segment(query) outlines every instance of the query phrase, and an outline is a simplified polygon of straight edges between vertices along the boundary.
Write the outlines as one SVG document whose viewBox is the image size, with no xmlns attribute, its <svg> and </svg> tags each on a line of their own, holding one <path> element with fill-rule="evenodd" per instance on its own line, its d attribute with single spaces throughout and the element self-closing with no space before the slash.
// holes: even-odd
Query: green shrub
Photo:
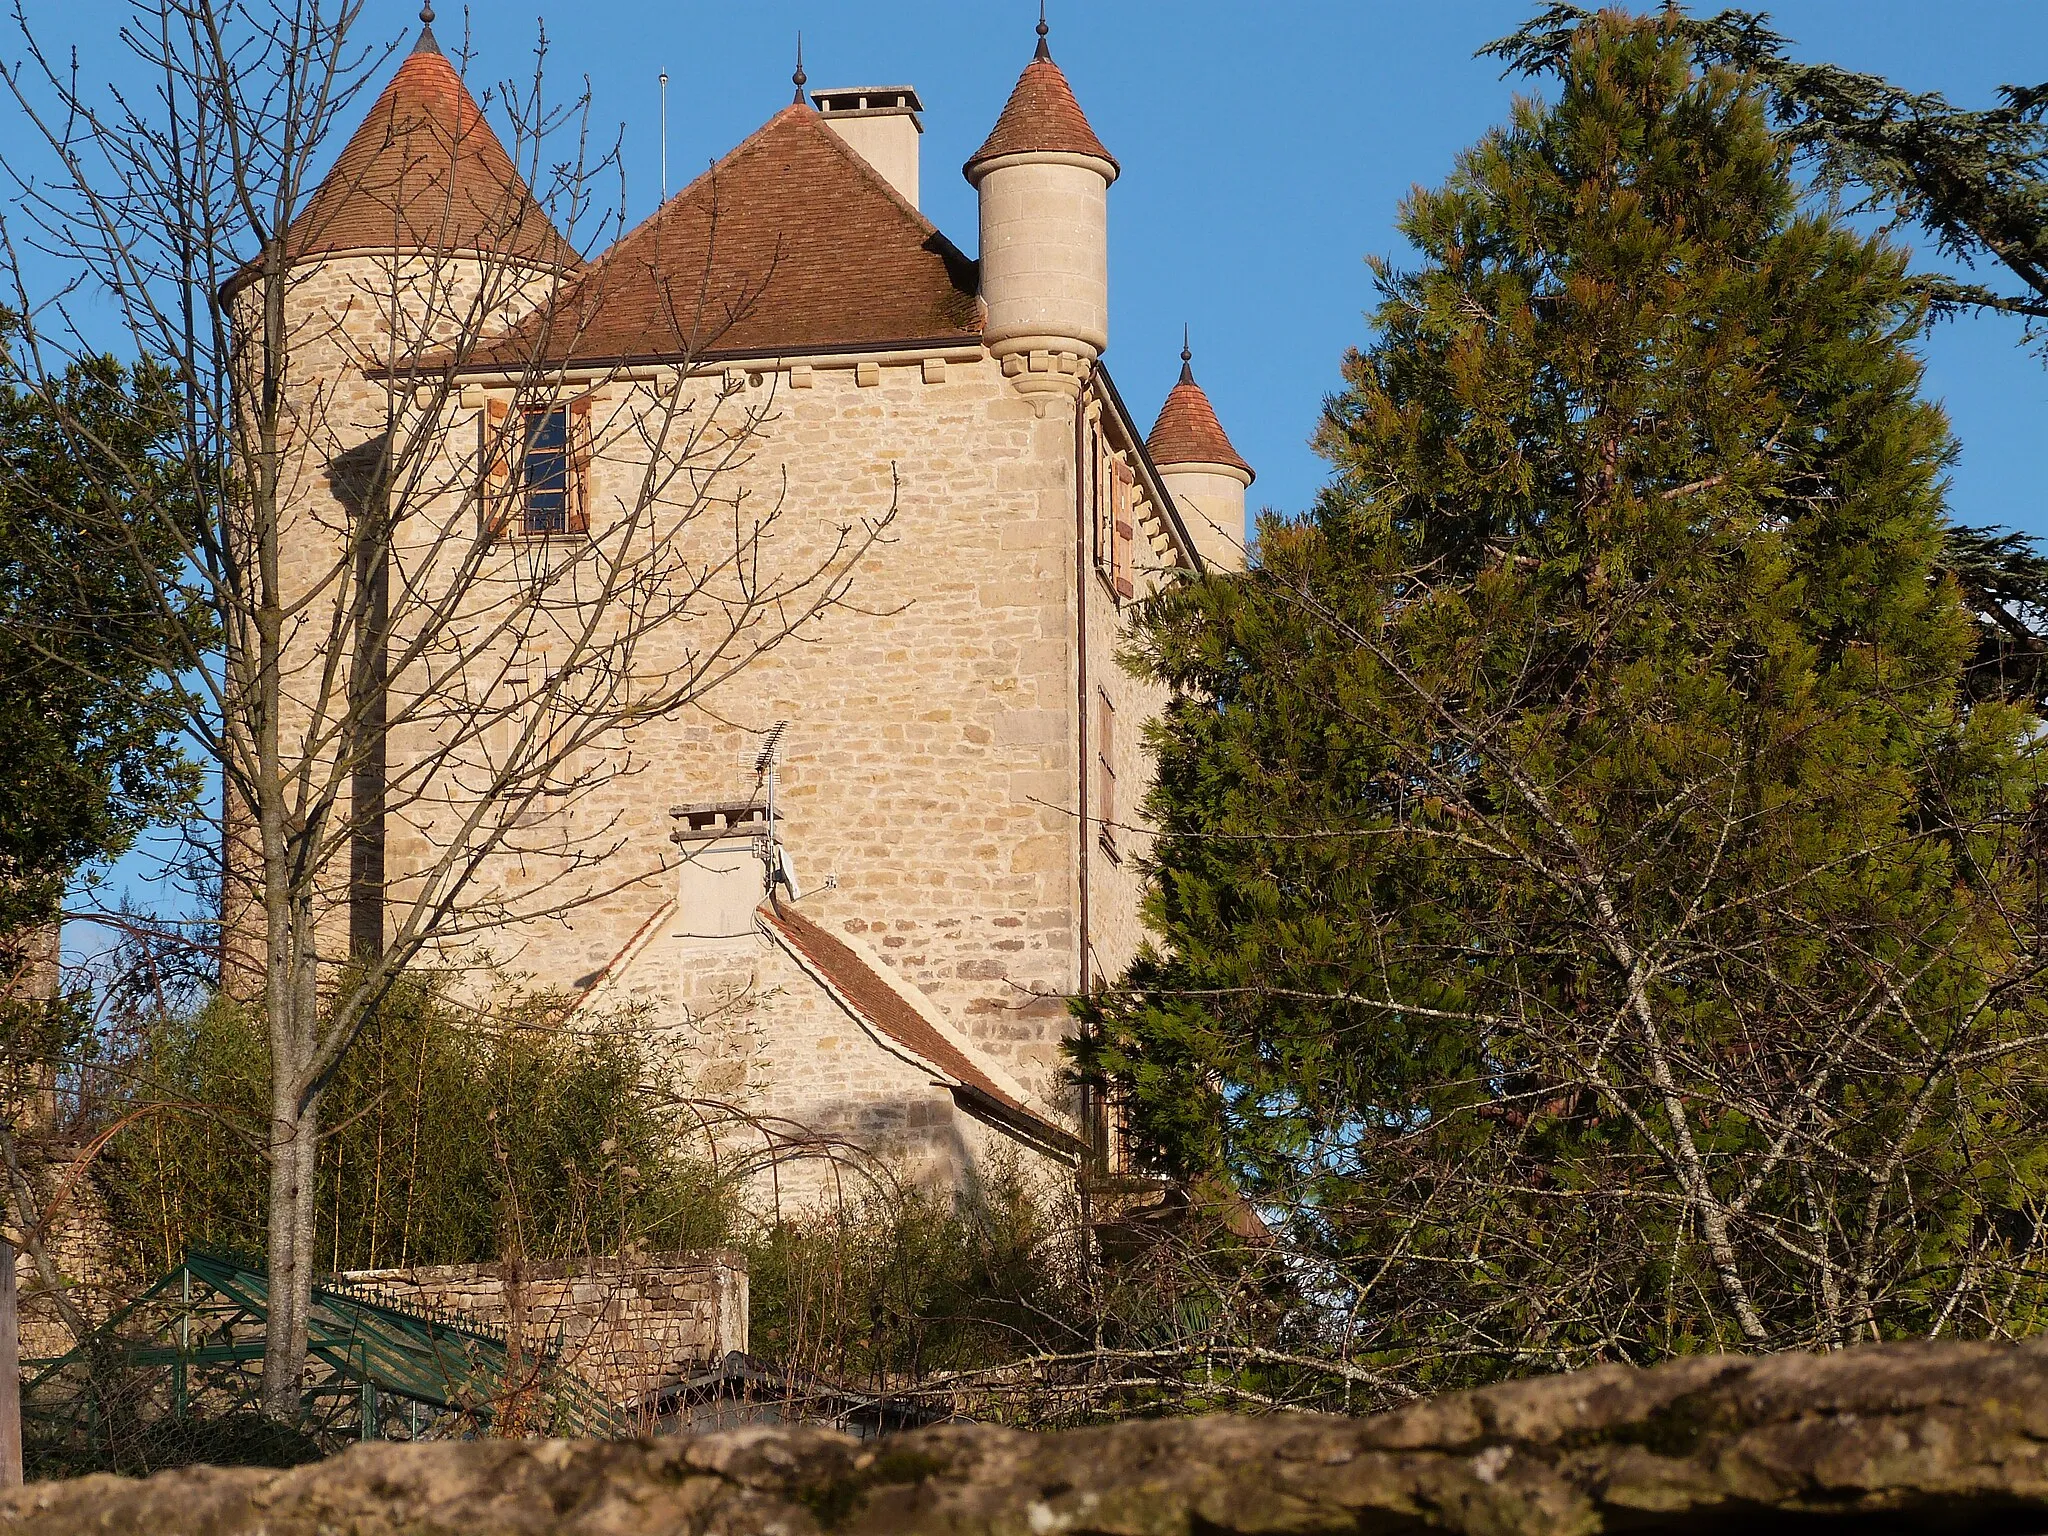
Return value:
<svg viewBox="0 0 2048 1536">
<path fill-rule="evenodd" d="M 570 1029 L 551 999 L 508 997 L 486 1013 L 463 1008 L 430 980 L 406 980 L 379 1007 L 326 1091 L 319 1196 L 320 1251 L 334 1271 L 491 1260 L 512 1252 L 539 1260 L 701 1246 L 724 1240 L 729 1226 L 727 1200 L 709 1170 L 686 1155 L 670 1120 L 644 1090 L 645 1068 L 638 1048 L 617 1021 Z M 191 1245 L 262 1253 L 266 1218 L 264 1143 L 267 1053 L 261 1021 L 250 1011 L 218 997 L 190 1016 L 161 1022 L 140 1048 L 128 1091 L 140 1115 L 110 1146 L 103 1181 L 125 1261 L 138 1275 L 161 1272 Z"/>
</svg>

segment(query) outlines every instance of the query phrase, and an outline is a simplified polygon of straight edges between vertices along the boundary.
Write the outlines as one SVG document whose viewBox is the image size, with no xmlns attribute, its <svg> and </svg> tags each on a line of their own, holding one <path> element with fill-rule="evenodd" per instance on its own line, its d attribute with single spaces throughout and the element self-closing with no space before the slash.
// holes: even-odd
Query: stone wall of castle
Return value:
<svg viewBox="0 0 2048 1536">
<path fill-rule="evenodd" d="M 331 256 L 290 271 L 283 300 L 282 439 L 277 455 L 278 573 L 285 618 L 280 733 L 287 793 L 301 811 L 329 792 L 328 779 L 345 744 L 340 725 L 347 708 L 345 659 L 334 653 L 353 644 L 352 623 L 361 588 L 343 553 L 373 501 L 381 505 L 383 492 L 374 481 L 380 446 L 388 433 L 424 446 L 398 454 L 408 467 L 390 489 L 394 508 L 408 524 L 415 549 L 434 545 L 416 524 L 429 507 L 457 518 L 474 489 L 473 454 L 449 456 L 431 412 L 438 412 L 437 379 L 426 374 L 396 391 L 374 375 L 425 349 L 498 333 L 556 289 L 560 275 L 504 261 L 458 256 L 365 253 Z M 262 985 L 263 924 L 258 892 L 258 833 L 239 797 L 229 796 L 225 833 L 229 849 L 223 895 L 224 982 L 237 995 L 256 996 Z M 347 955 L 350 851 L 344 825 L 352 784 L 344 767 L 330 849 L 319 873 L 322 957 L 338 960 Z M 255 391 L 264 366 L 260 285 L 249 285 L 231 299 L 244 390 Z M 443 566 L 460 548 L 441 540 Z M 406 577 L 431 581 L 432 575 L 413 570 Z"/>
<path fill-rule="evenodd" d="M 498 1329 L 511 1328 L 517 1315 L 528 1350 L 559 1337 L 562 1361 L 614 1404 L 635 1405 L 646 1393 L 748 1346 L 749 1276 L 743 1255 L 724 1249 L 623 1260 L 611 1258 L 575 1263 L 481 1264 L 353 1272 L 343 1279 L 387 1296 Z"/>
<path fill-rule="evenodd" d="M 1071 606 L 1073 531 L 1071 418 L 1040 414 L 1006 384 L 993 363 L 911 363 L 769 372 L 749 386 L 762 417 L 744 464 L 726 471 L 702 520 L 707 560 L 731 528 L 729 502 L 779 519 L 764 543 L 769 568 L 792 573 L 825 559 L 844 529 L 887 523 L 885 538 L 854 569 L 844 605 L 733 676 L 699 707 L 636 728 L 617 744 L 614 776 L 564 806 L 566 842 L 624 841 L 603 874 L 613 891 L 548 925 L 505 936 L 504 963 L 575 987 L 605 971 L 675 891 L 670 806 L 752 797 L 760 733 L 786 719 L 777 813 L 814 921 L 859 934 L 1030 1087 L 1057 1105 L 1064 1001 L 1075 980 L 1076 774 Z M 649 415 L 666 408 L 651 391 L 601 385 L 593 526 L 643 494 Z M 543 857 L 501 861 L 499 877 L 537 891 L 561 874 Z M 685 663 L 691 627 L 678 623 L 643 653 L 648 667 Z M 685 966 L 686 914 L 639 969 Z"/>
<path fill-rule="evenodd" d="M 735 528 L 755 581 L 786 580 L 829 565 L 871 528 L 883 534 L 851 571 L 842 600 L 683 709 L 639 722 L 581 751 L 563 772 L 574 787 L 521 811 L 517 835 L 480 867 L 466 902 L 530 918 L 504 927 L 472 922 L 436 959 L 522 974 L 572 995 L 606 978 L 663 1047 L 681 1094 L 730 1097 L 755 1112 L 820 1120 L 837 1132 L 920 1146 L 932 1171 L 974 1162 L 978 1137 L 925 1076 L 850 1034 L 853 1025 L 802 975 L 765 981 L 782 962 L 768 951 L 707 961 L 678 906 L 671 807 L 754 797 L 753 760 L 768 728 L 784 720 L 777 812 L 812 921 L 865 941 L 1058 1118 L 1075 1112 L 1061 1049 L 1080 966 L 1081 879 L 1086 868 L 1095 975 L 1115 974 L 1135 950 L 1143 836 L 1131 828 L 1147 780 L 1141 734 L 1161 695 L 1127 676 L 1114 658 L 1124 611 L 1077 544 L 1075 389 L 1027 394 L 999 362 L 977 356 L 826 359 L 687 379 L 624 375 L 577 385 L 592 401 L 591 523 L 597 545 L 621 517 L 695 521 L 679 537 L 704 574 L 697 619 L 667 623 L 640 643 L 634 665 L 671 678 L 704 660 L 739 592 Z M 409 538 L 428 541 L 474 506 L 489 402 L 514 397 L 509 381 L 470 388 L 449 405 Z M 394 905 L 408 900 L 408 876 L 444 853 L 443 829 L 466 811 L 454 780 L 389 821 L 385 852 Z M 461 686 L 474 702 L 560 664 L 572 645 L 530 628 L 515 647 L 470 652 Z M 1084 731 L 1104 698 L 1115 714 L 1116 827 L 1083 829 Z M 470 601 L 481 624 L 536 561 L 561 560 L 562 544 L 503 537 Z M 359 436 L 382 409 L 382 387 L 356 380 L 329 395 Z M 393 779 L 435 750 L 432 721 L 393 734 Z M 793 610 L 757 616 L 714 674 Z M 457 687 L 427 661 L 397 691 Z M 1087 604 L 1086 686 L 1076 648 L 1078 603 Z M 1140 569 L 1170 560 L 1169 545 L 1140 543 Z M 297 555 L 310 576 L 323 558 L 314 533 Z M 309 531 L 334 514 L 332 497 L 309 514 Z"/>
<path fill-rule="evenodd" d="M 701 1131 L 698 1149 L 744 1183 L 750 1202 L 764 1220 L 860 1201 L 900 1180 L 939 1187 L 965 1187 L 987 1157 L 993 1133 L 957 1108 L 948 1090 L 835 1002 L 772 939 L 752 928 L 737 939 L 714 945 L 677 943 L 659 949 L 620 986 L 593 999 L 595 1009 L 638 1007 L 658 1059 L 667 1064 L 690 1104 L 679 1120 Z"/>
</svg>

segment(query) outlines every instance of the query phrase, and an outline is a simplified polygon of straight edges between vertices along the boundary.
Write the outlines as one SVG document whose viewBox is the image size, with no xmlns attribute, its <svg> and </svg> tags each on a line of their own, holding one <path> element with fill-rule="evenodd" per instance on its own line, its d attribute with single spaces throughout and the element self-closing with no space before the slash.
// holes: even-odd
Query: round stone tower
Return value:
<svg viewBox="0 0 2048 1536">
<path fill-rule="evenodd" d="M 1167 398 L 1147 442 L 1148 451 L 1206 565 L 1216 570 L 1241 571 L 1244 567 L 1246 492 L 1256 475 L 1230 442 L 1204 390 L 1196 383 L 1191 366 L 1191 351 L 1184 343 L 1181 376 Z"/>
<path fill-rule="evenodd" d="M 1036 56 L 1024 71 L 990 137 L 963 168 L 979 195 L 981 292 L 987 311 L 984 339 L 1019 387 L 1074 392 L 1108 342 L 1107 189 L 1119 174 L 1119 165 L 1097 138 L 1048 47 L 1046 23 L 1041 18 Z"/>
<path fill-rule="evenodd" d="M 284 233 L 281 266 L 268 274 L 253 262 L 228 281 L 223 293 L 236 327 L 236 367 L 248 399 L 274 388 L 281 422 L 279 568 L 287 602 L 321 600 L 307 595 L 335 590 L 332 572 L 366 520 L 393 516 L 394 497 L 456 482 L 476 433 L 462 430 L 478 414 L 460 405 L 447 369 L 406 373 L 411 359 L 501 331 L 529 312 L 580 261 L 535 197 L 433 34 L 430 3 L 416 43 Z M 333 955 L 382 943 L 385 866 L 383 793 L 387 736 L 373 702 L 350 788 L 351 848 L 337 856 L 336 886 L 348 889 L 347 935 L 331 942 Z M 261 972 L 254 910 L 255 864 L 243 833 L 230 826 L 225 907 L 232 988 Z M 319 697 L 325 627 L 315 618 L 296 630 L 282 666 L 305 681 L 286 684 L 287 697 Z M 294 752 L 321 753 L 314 734 L 333 725 L 295 712 L 279 722 Z M 373 609 L 389 599 L 389 556 L 381 567 L 358 567 Z M 430 474 L 392 467 L 396 455 L 435 465 Z M 407 536 L 432 541 L 415 515 Z M 437 516 L 459 518 L 451 496 Z M 385 380 L 396 375 L 412 386 L 396 390 Z"/>
</svg>

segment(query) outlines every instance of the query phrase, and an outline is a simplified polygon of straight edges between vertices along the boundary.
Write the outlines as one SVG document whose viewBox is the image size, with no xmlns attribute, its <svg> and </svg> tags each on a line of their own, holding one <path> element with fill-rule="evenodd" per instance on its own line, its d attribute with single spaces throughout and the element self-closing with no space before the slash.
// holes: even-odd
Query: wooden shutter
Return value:
<svg viewBox="0 0 2048 1536">
<path fill-rule="evenodd" d="M 591 416 L 592 399 L 586 395 L 570 404 L 567 439 L 570 458 L 567 494 L 566 531 L 571 534 L 587 535 L 590 527 L 591 469 L 594 457 Z"/>
<path fill-rule="evenodd" d="M 1098 432 L 1094 438 L 1092 504 L 1094 555 L 1097 568 L 1105 577 L 1109 576 L 1113 563 L 1113 503 L 1114 461 L 1105 436 Z"/>
<path fill-rule="evenodd" d="M 1113 844 L 1113 834 L 1117 813 L 1116 803 L 1115 742 L 1115 708 L 1106 691 L 1098 688 L 1097 709 L 1098 803 L 1096 809 L 1102 840 Z"/>
<path fill-rule="evenodd" d="M 514 445 L 512 439 L 510 402 L 499 399 L 489 399 L 481 423 L 484 440 L 482 451 L 484 471 L 480 502 L 481 521 L 485 537 L 494 540 L 506 536 L 513 513 L 515 500 L 512 479 Z"/>
<path fill-rule="evenodd" d="M 1136 531 L 1134 506 L 1135 472 L 1130 465 L 1119 460 L 1114 464 L 1112 581 L 1115 592 L 1124 599 L 1134 596 L 1133 553 Z"/>
</svg>

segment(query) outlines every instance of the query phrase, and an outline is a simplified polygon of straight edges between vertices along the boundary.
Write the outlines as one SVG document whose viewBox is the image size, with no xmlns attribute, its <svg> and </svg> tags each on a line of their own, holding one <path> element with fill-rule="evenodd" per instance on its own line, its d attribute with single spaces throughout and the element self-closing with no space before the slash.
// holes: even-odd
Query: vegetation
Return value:
<svg viewBox="0 0 2048 1536">
<path fill-rule="evenodd" d="M 754 1355 L 814 1379 L 874 1392 L 939 1416 L 955 1413 L 1034 1428 L 1151 1414 L 1284 1406 L 1338 1410 L 1376 1397 L 1354 1391 L 1370 1375 L 1343 1363 L 1317 1309 L 1306 1305 L 1296 1256 L 1272 1246 L 1251 1244 L 1200 1210 L 1143 1230 L 1030 1181 L 998 1159 L 967 1196 L 883 1188 L 748 1237 Z"/>
<path fill-rule="evenodd" d="M 2048 85 L 2007 85 L 1992 109 L 1959 109 L 1938 93 L 1907 91 L 1877 76 L 1791 58 L 1789 41 L 1769 28 L 1763 14 L 1729 9 L 1709 18 L 1669 14 L 1663 22 L 1703 66 L 1724 64 L 1742 71 L 1765 95 L 1779 136 L 1814 175 L 1816 188 L 1826 195 L 1845 195 L 1852 211 L 1874 211 L 1932 234 L 1938 250 L 1972 269 L 1988 264 L 2024 285 L 2021 294 L 1925 272 L 1915 279 L 1939 315 L 1976 309 L 2021 317 L 2035 340 L 2048 313 Z M 2048 704 L 2048 566 L 2028 538 L 1995 527 L 1952 527 L 1941 558 L 1979 620 L 1979 652 L 1967 676 L 1973 692 Z M 1526 74 L 1556 74 L 1565 66 L 1576 34 L 1594 15 L 1574 4 L 1551 4 L 1521 29 L 1484 50 Z"/>
<path fill-rule="evenodd" d="M 0 673 L 9 683 L 0 693 L 0 936 L 54 919 L 65 884 L 82 864 L 119 855 L 143 827 L 188 805 L 197 777 L 174 741 L 181 693 L 163 673 L 147 641 L 168 620 L 189 627 L 195 617 L 179 586 L 179 544 L 167 528 L 189 518 L 157 468 L 176 405 L 167 377 L 158 368 L 99 356 L 67 365 L 44 394 L 0 385 Z M 15 322 L 0 312 L 0 354 L 20 343 Z M 97 499 L 112 502 L 95 516 L 82 510 Z"/>
<path fill-rule="evenodd" d="M 1085 1064 L 1123 1083 L 1142 1133 L 1178 1173 L 1227 1172 L 1313 1262 L 1343 1349 L 1413 1387 L 1706 1348 L 1823 1345 L 1876 1336 L 2030 1330 L 2042 1307 L 2044 1032 L 2039 773 L 2029 711 L 1965 689 L 1973 626 L 1941 564 L 1948 434 L 1911 349 L 1929 307 L 1897 249 L 1802 207 L 1761 88 L 1721 65 L 1697 71 L 1676 20 L 1605 15 L 1572 31 L 1555 104 L 1526 103 L 1402 213 L 1420 265 L 1382 268 L 1372 345 L 1351 356 L 1318 438 L 1337 475 L 1305 523 L 1266 520 L 1254 570 L 1167 593 L 1143 615 L 1144 665 L 1178 695 L 1157 735 L 1155 952 L 1088 1010 L 1099 1031 Z"/>
<path fill-rule="evenodd" d="M 410 979 L 386 997 L 328 1091 L 333 1117 L 317 1166 L 318 1255 L 328 1271 L 522 1258 L 543 1260 L 707 1246 L 727 1235 L 729 1203 L 708 1169 L 688 1156 L 660 1105 L 644 1091 L 645 1065 L 622 1025 L 573 1032 L 553 1022 L 552 999 L 515 997 L 481 1016 L 428 983 Z M 192 1015 L 163 1022 L 127 1069 L 128 1107 L 141 1113 L 112 1143 L 101 1179 L 128 1263 L 139 1279 L 168 1269 L 190 1245 L 260 1254 L 266 1228 L 265 1033 L 242 1008 L 217 1000 Z"/>
</svg>

